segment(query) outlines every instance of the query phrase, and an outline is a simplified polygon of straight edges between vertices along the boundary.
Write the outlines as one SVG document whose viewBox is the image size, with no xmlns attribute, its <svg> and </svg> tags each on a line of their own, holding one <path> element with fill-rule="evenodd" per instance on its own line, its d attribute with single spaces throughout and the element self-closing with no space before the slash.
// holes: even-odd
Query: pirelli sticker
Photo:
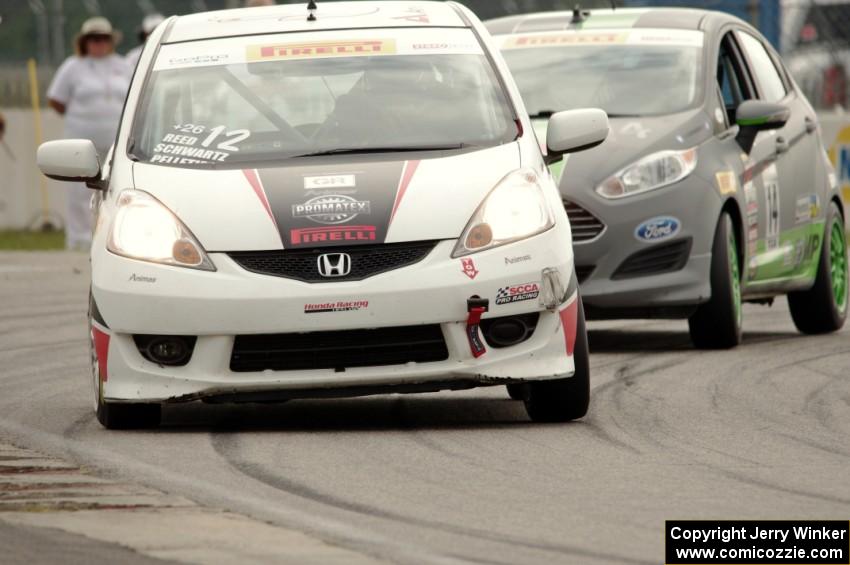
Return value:
<svg viewBox="0 0 850 565">
<path fill-rule="evenodd" d="M 629 34 L 623 32 L 567 33 L 523 35 L 509 37 L 503 45 L 502 49 L 514 49 L 565 45 L 610 44 L 624 44 Z"/>
<path fill-rule="evenodd" d="M 304 42 L 256 45 L 247 45 L 247 61 L 258 61 L 287 60 L 300 59 L 363 56 L 388 55 L 397 54 L 396 41 L 392 39 L 362 39 L 358 40 L 341 40 L 318 42 Z"/>
<path fill-rule="evenodd" d="M 703 43 L 703 32 L 691 30 L 663 29 L 648 29 L 614 29 L 575 30 L 567 31 L 526 33 L 509 36 L 503 40 L 502 49 L 513 49 L 583 45 L 667 45 L 701 47 Z"/>
</svg>

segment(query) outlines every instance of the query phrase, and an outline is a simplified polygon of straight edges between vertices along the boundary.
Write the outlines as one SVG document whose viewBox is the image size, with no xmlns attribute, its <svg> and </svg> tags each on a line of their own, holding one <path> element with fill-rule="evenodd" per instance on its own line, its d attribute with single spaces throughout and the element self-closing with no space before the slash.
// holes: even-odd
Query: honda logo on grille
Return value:
<svg viewBox="0 0 850 565">
<path fill-rule="evenodd" d="M 349 254 L 343 253 L 329 253 L 320 255 L 317 260 L 318 266 L 318 271 L 321 276 L 330 278 L 333 277 L 344 277 L 351 273 L 351 258 Z"/>
</svg>

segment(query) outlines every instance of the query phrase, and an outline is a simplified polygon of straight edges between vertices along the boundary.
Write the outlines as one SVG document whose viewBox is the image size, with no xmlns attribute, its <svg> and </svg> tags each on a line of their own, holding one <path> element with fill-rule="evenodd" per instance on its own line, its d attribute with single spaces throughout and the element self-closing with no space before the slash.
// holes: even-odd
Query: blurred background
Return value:
<svg viewBox="0 0 850 565">
<path fill-rule="evenodd" d="M 141 23 L 146 14 L 160 13 L 166 16 L 244 6 L 245 0 L 0 0 L 0 109 L 6 116 L 6 139 L 0 143 L 0 229 L 26 229 L 47 224 L 62 227 L 62 188 L 44 181 L 31 164 L 37 140 L 57 138 L 61 130 L 60 118 L 46 109 L 37 122 L 32 117 L 45 102 L 44 93 L 56 68 L 71 52 L 71 42 L 85 19 L 102 14 L 125 36 L 117 51 L 124 53 L 137 45 Z M 619 8 L 667 5 L 695 7 L 727 11 L 753 24 L 772 42 L 811 101 L 822 114 L 822 121 L 829 124 L 825 136 L 826 144 L 833 144 L 831 157 L 850 183 L 850 131 L 832 130 L 844 123 L 844 109 L 850 109 L 850 91 L 847 84 L 850 73 L 850 0 L 614 0 Z M 526 12 L 572 9 L 578 1 L 584 9 L 611 7 L 611 0 L 461 0 L 483 19 Z M 848 146 L 846 152 L 841 142 L 845 136 Z M 22 188 L 36 190 L 21 195 Z M 282 0 L 277 3 L 305 3 Z"/>
<path fill-rule="evenodd" d="M 42 88 L 53 71 L 70 53 L 71 41 L 84 20 L 94 15 L 104 15 L 125 35 L 118 51 L 125 52 L 136 45 L 139 28 L 145 15 L 158 12 L 166 16 L 243 6 L 245 0 L 0 0 L 0 107 L 29 104 L 29 87 L 25 64 L 32 57 L 38 62 Z M 669 5 L 688 6 L 727 11 L 755 25 L 783 55 L 812 102 L 819 107 L 847 106 L 849 93 L 846 85 L 850 62 L 850 0 L 613 0 L 621 7 Z M 484 19 L 510 14 L 557 9 L 572 9 L 579 0 L 467 0 L 463 2 Z M 583 8 L 611 7 L 611 0 L 584 0 L 579 2 Z"/>
</svg>

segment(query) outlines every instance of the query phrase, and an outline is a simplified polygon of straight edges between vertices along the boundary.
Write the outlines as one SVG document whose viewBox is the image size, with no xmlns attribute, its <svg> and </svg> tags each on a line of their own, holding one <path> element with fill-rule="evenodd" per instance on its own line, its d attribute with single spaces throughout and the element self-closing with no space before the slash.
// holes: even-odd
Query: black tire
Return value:
<svg viewBox="0 0 850 565">
<path fill-rule="evenodd" d="M 528 394 L 524 399 L 527 413 L 533 422 L 564 422 L 581 418 L 587 414 L 590 397 L 590 384 L 589 351 L 583 307 L 579 296 L 578 305 L 577 334 L 573 356 L 576 371 L 570 378 L 529 382 L 524 384 Z"/>
<path fill-rule="evenodd" d="M 527 388 L 525 383 L 506 384 L 506 387 L 509 397 L 514 400 L 525 400 L 527 397 Z"/>
<path fill-rule="evenodd" d="M 817 334 L 833 332 L 843 327 L 847 314 L 847 271 L 846 242 L 844 234 L 844 220 L 835 202 L 830 202 L 827 213 L 815 283 L 810 290 L 792 292 L 788 294 L 788 302 L 793 321 L 799 331 L 806 334 Z M 832 238 L 836 235 L 833 231 L 833 224 L 839 225 L 838 231 L 844 253 L 843 276 L 843 296 L 837 295 L 832 278 L 833 260 L 830 252 L 834 243 Z"/>
<path fill-rule="evenodd" d="M 711 299 L 699 306 L 694 314 L 688 320 L 691 340 L 695 347 L 701 349 L 727 349 L 740 345 L 742 338 L 740 277 L 741 263 L 738 259 L 737 238 L 731 216 L 724 211 L 719 218 L 713 241 L 710 276 L 711 290 Z"/>
<path fill-rule="evenodd" d="M 96 416 L 101 425 L 108 429 L 135 429 L 156 427 L 160 424 L 161 414 L 161 404 L 139 403 L 111 403 L 103 400 L 103 382 L 100 376 L 100 370 L 95 350 L 92 329 L 92 321 L 93 299 L 90 293 L 89 324 L 89 340 L 94 402 Z"/>
</svg>

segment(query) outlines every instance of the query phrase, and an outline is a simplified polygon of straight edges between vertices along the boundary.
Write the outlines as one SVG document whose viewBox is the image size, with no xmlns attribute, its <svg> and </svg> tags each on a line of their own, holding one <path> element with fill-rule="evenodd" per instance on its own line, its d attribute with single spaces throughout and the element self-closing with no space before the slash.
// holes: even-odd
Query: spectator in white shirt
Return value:
<svg viewBox="0 0 850 565">
<path fill-rule="evenodd" d="M 97 149 L 102 162 L 114 141 L 132 73 L 124 58 L 114 52 L 115 45 L 120 41 L 120 32 L 114 31 L 109 21 L 101 17 L 94 17 L 84 22 L 80 33 L 75 40 L 76 55 L 70 57 L 60 66 L 47 92 L 49 106 L 65 117 L 64 134 L 65 138 L 81 138 L 91 140 Z M 66 232 L 66 248 L 84 250 L 90 248 L 92 233 L 91 192 L 81 183 L 69 186 L 67 211 L 65 220 Z"/>
</svg>

